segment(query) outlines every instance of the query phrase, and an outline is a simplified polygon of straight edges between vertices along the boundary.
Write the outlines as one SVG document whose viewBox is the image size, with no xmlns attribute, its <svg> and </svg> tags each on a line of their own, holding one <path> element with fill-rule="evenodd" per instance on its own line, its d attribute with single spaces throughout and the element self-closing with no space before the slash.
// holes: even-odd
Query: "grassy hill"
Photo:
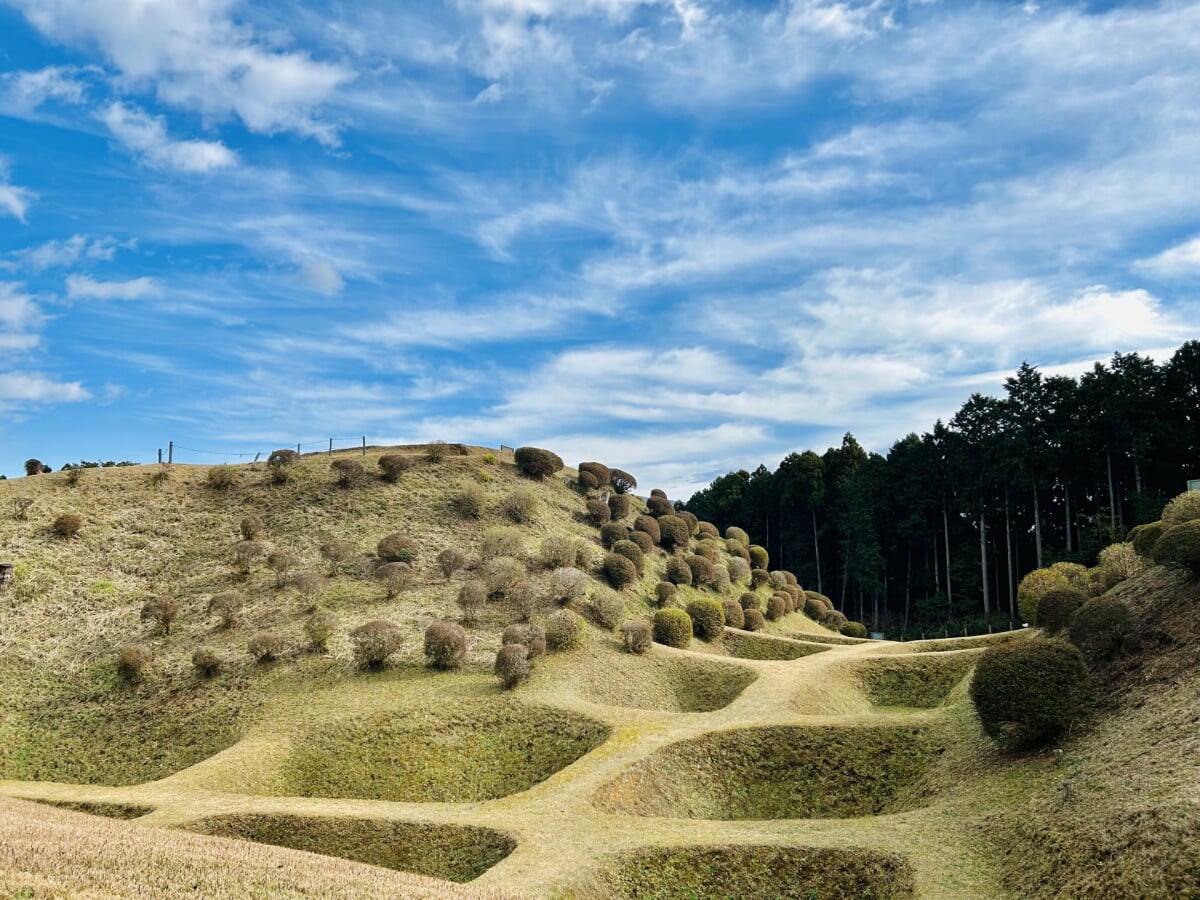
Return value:
<svg viewBox="0 0 1200 900">
<path fill-rule="evenodd" d="M 754 632 L 731 628 L 681 650 L 656 643 L 644 656 L 624 652 L 617 624 L 650 617 L 660 604 L 655 590 L 675 553 L 652 547 L 639 577 L 619 591 L 603 582 L 601 535 L 571 469 L 539 482 L 520 476 L 512 459 L 484 449 L 433 446 L 334 454 L 364 464 L 367 474 L 340 486 L 326 456 L 304 457 L 278 483 L 267 466 L 95 469 L 0 482 L 0 561 L 15 563 L 15 579 L 0 597 L 0 796 L 0 886 L 16 896 L 172 894 L 184 880 L 202 895 L 608 896 L 1183 896 L 1199 882 L 1200 778 L 1197 773 L 1197 585 L 1158 567 L 1117 586 L 1139 625 L 1125 657 L 1095 673 L 1096 709 L 1052 752 L 1007 756 L 985 739 L 966 694 L 973 663 L 991 642 L 1035 637 L 1025 634 L 903 644 L 849 640 L 794 610 Z M 538 657 L 528 680 L 507 691 L 491 671 L 507 625 L 521 619 L 544 624 L 558 611 L 554 570 L 569 562 L 587 573 L 584 593 L 566 604 L 587 619 L 577 646 Z M 518 570 L 471 624 L 463 669 L 439 672 L 425 666 L 422 634 L 429 623 L 463 617 L 457 599 L 464 584 L 492 573 L 497 556 L 517 559 Z M 399 649 L 377 670 L 355 660 L 350 633 L 375 619 L 399 625 Z M 753 593 L 764 608 L 775 587 L 715 577 L 715 587 L 679 586 L 671 605 Z M 377 576 L 379 541 L 393 534 L 410 568 L 392 589 Z M 738 548 L 693 534 L 687 543 L 727 571 Z M 150 660 L 135 680 L 118 672 L 118 652 L 131 643 L 148 649 Z M 179 603 L 169 631 L 141 614 L 151 595 Z M 242 607 L 230 626 L 209 611 L 212 597 L 233 593 Z M 257 662 L 247 646 L 264 631 L 279 638 L 277 659 Z M 333 624 L 325 650 L 314 648 L 307 626 L 317 611 Z M 403 456 L 405 469 L 393 485 L 377 474 L 380 455 Z M 200 647 L 216 655 L 220 671 L 205 677 L 192 663 Z M 77 535 L 60 538 L 54 524 L 65 513 L 81 517 Z M 246 518 L 259 556 L 237 557 Z M 445 575 L 437 556 L 455 550 L 464 562 Z M 636 497 L 624 524 L 645 510 Z M 327 548 L 341 541 L 336 567 Z"/>
</svg>

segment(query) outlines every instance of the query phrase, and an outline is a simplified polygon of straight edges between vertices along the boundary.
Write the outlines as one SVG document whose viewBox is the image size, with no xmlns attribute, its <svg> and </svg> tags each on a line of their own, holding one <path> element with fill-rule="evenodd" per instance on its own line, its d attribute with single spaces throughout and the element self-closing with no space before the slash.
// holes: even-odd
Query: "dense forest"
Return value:
<svg viewBox="0 0 1200 900">
<path fill-rule="evenodd" d="M 1200 478 L 1200 341 L 1189 341 L 1162 366 L 1139 354 L 1115 354 L 1107 365 L 1098 363 L 1082 377 L 1046 376 L 1026 362 L 1006 381 L 1003 398 L 972 394 L 947 424 L 939 420 L 929 433 L 903 436 L 884 456 L 866 452 L 849 432 L 838 448 L 790 453 L 773 472 L 764 467 L 727 473 L 690 498 L 682 507 L 719 526 L 740 525 L 771 554 L 771 566 L 792 569 L 806 588 L 826 593 L 845 614 L 883 630 L 978 630 L 1017 624 L 1016 587 L 1026 572 L 1063 560 L 1092 565 L 1103 546 L 1122 540 L 1132 526 L 1157 519 L 1165 501 L 1186 489 L 1188 479 Z"/>
</svg>

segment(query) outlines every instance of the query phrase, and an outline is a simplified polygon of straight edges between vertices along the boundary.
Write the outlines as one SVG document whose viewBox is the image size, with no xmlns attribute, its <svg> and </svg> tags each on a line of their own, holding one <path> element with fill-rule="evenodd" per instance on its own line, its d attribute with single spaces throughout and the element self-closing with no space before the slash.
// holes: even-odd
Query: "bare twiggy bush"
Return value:
<svg viewBox="0 0 1200 900">
<path fill-rule="evenodd" d="M 501 599 L 506 598 L 513 589 L 524 580 L 526 572 L 525 567 L 519 560 L 508 556 L 499 556 L 489 560 L 483 565 L 481 574 L 487 589 L 489 597 Z"/>
<path fill-rule="evenodd" d="M 51 528 L 54 534 L 63 540 L 67 540 L 77 536 L 84 526 L 84 521 L 81 515 L 73 513 L 64 513 L 55 518 Z"/>
<path fill-rule="evenodd" d="M 465 659 L 467 648 L 467 634 L 461 625 L 450 621 L 437 621 L 426 627 L 424 634 L 424 652 L 429 666 L 442 670 L 457 670 L 461 668 Z"/>
<path fill-rule="evenodd" d="M 302 599 L 309 608 L 314 607 L 324 590 L 324 581 L 320 575 L 310 572 L 303 572 L 293 576 L 291 580 L 291 586 Z"/>
<path fill-rule="evenodd" d="M 479 485 L 467 483 L 461 486 L 449 498 L 449 506 L 464 520 L 477 520 L 482 516 L 486 506 L 486 498 L 483 490 Z"/>
<path fill-rule="evenodd" d="M 536 657 L 544 655 L 547 648 L 545 631 L 540 625 L 523 623 L 515 623 L 506 627 L 502 634 L 502 645 L 513 644 L 522 644 L 527 648 L 528 657 L 531 661 Z"/>
<path fill-rule="evenodd" d="M 211 489 L 222 491 L 232 488 L 237 482 L 237 471 L 232 465 L 219 465 L 210 468 L 206 475 L 206 483 Z"/>
<path fill-rule="evenodd" d="M 296 451 L 289 449 L 277 449 L 270 454 L 267 461 L 267 466 L 272 476 L 273 481 L 280 484 L 285 483 L 289 480 L 293 469 L 300 460 L 300 456 Z"/>
<path fill-rule="evenodd" d="M 393 599 L 410 586 L 413 579 L 413 573 L 410 565 L 402 562 L 390 562 L 379 566 L 375 571 L 375 577 L 383 585 L 387 599 Z"/>
<path fill-rule="evenodd" d="M 151 595 L 144 600 L 140 615 L 141 620 L 154 622 L 164 634 L 170 634 L 172 625 L 181 610 L 180 604 L 171 597 L 159 595 Z"/>
<path fill-rule="evenodd" d="M 244 540 L 235 544 L 233 550 L 234 561 L 237 568 L 244 575 L 249 574 L 253 567 L 254 563 L 264 556 L 265 548 L 260 542 Z"/>
<path fill-rule="evenodd" d="M 550 576 L 549 589 L 551 598 L 560 604 L 565 604 L 582 597 L 587 591 L 589 580 L 585 573 L 573 567 L 562 567 L 555 570 Z"/>
<path fill-rule="evenodd" d="M 330 563 L 330 574 L 335 577 L 356 555 L 355 549 L 350 542 L 340 539 L 332 539 L 323 543 L 320 549 L 321 555 Z"/>
<path fill-rule="evenodd" d="M 437 559 L 437 563 L 446 580 L 449 581 L 453 574 L 457 571 L 463 568 L 466 563 L 465 555 L 459 550 L 452 548 L 448 548 L 439 552 Z"/>
<path fill-rule="evenodd" d="M 398 562 L 411 563 L 416 560 L 419 550 L 418 544 L 411 538 L 401 533 L 393 533 L 384 537 L 378 542 L 376 550 L 378 556 L 388 562 Z"/>
<path fill-rule="evenodd" d="M 510 520 L 519 524 L 528 524 L 534 521 L 541 503 L 537 495 L 531 488 L 523 487 L 512 491 L 501 503 L 501 510 Z"/>
<path fill-rule="evenodd" d="M 267 555 L 267 565 L 275 575 L 275 582 L 277 587 L 283 587 L 287 582 L 289 574 L 299 565 L 299 559 L 295 554 L 284 550 L 276 550 Z"/>
<path fill-rule="evenodd" d="M 322 609 L 316 609 L 306 621 L 305 626 L 305 632 L 313 649 L 320 652 L 326 652 L 328 648 L 328 643 L 334 632 L 337 622 L 335 615 L 330 611 Z"/>
<path fill-rule="evenodd" d="M 248 643 L 247 648 L 248 653 L 259 663 L 271 662 L 279 658 L 285 652 L 286 644 L 282 636 L 274 632 L 264 631 L 254 635 Z"/>
<path fill-rule="evenodd" d="M 117 671 L 121 678 L 130 682 L 138 682 L 143 678 L 145 670 L 153 660 L 153 654 L 149 647 L 143 644 L 130 643 L 122 646 L 118 652 L 117 665 Z"/>
<path fill-rule="evenodd" d="M 396 484 L 402 475 L 412 467 L 412 462 L 410 458 L 397 454 L 388 454 L 380 457 L 378 464 L 384 479 L 390 483 Z"/>
<path fill-rule="evenodd" d="M 244 601 L 240 594 L 233 592 L 223 592 L 215 595 L 210 599 L 208 606 L 209 615 L 215 616 L 219 619 L 222 628 L 231 628 L 240 620 L 244 607 Z"/>
<path fill-rule="evenodd" d="M 478 580 L 466 581 L 461 587 L 457 597 L 457 602 L 463 614 L 464 624 L 471 625 L 475 624 L 486 603 L 488 591 L 485 583 Z"/>
<path fill-rule="evenodd" d="M 199 676 L 206 678 L 210 678 L 218 674 L 224 662 L 217 652 L 207 647 L 199 647 L 192 653 L 192 664 Z"/>
<path fill-rule="evenodd" d="M 264 520 L 257 514 L 251 513 L 243 518 L 240 523 L 239 528 L 241 535 L 244 540 L 255 541 L 260 540 L 265 535 L 266 527 Z"/>
<path fill-rule="evenodd" d="M 632 620 L 621 625 L 621 633 L 623 640 L 624 649 L 628 652 L 636 654 L 644 654 L 650 649 L 653 642 L 653 629 L 651 623 L 645 620 Z"/>
<path fill-rule="evenodd" d="M 494 671 L 506 689 L 512 689 L 528 677 L 531 669 L 528 658 L 528 649 L 524 644 L 516 643 L 510 643 L 502 646 L 497 655 L 494 667 Z"/>
<path fill-rule="evenodd" d="M 27 520 L 29 512 L 34 504 L 34 499 L 26 497 L 15 497 L 11 500 L 10 505 L 14 519 L 21 521 Z"/>
<path fill-rule="evenodd" d="M 347 488 L 352 486 L 364 477 L 366 471 L 360 461 L 353 459 L 336 459 L 330 465 L 331 470 L 334 474 L 335 481 L 339 486 Z"/>
<path fill-rule="evenodd" d="M 387 658 L 401 648 L 403 641 L 403 630 L 395 623 L 384 620 L 375 620 L 357 627 L 349 633 L 355 658 L 364 668 L 377 669 L 382 667 Z"/>
</svg>

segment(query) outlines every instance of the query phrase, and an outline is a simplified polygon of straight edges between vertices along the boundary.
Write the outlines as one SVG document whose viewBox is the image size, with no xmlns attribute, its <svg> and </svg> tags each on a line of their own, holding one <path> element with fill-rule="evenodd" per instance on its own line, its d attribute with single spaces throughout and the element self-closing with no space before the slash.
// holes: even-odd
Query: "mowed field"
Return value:
<svg viewBox="0 0 1200 900">
<path fill-rule="evenodd" d="M 215 488 L 205 467 L 100 469 L 0 482 L 0 553 L 17 571 L 0 604 L 0 888 L 11 896 L 202 896 L 865 897 L 1186 896 L 1200 869 L 1200 779 L 1197 775 L 1196 584 L 1156 568 L 1115 588 L 1163 640 L 1098 679 L 1096 709 L 1054 752 L 1003 755 L 983 736 L 966 692 L 974 662 L 991 641 L 1040 639 L 1030 632 L 904 644 L 844 639 L 796 610 L 771 619 L 761 631 L 728 628 L 681 649 L 655 644 L 643 655 L 625 652 L 617 625 L 653 615 L 668 561 L 685 550 L 652 547 L 636 580 L 620 589 L 604 583 L 601 535 L 569 470 L 534 483 L 497 451 L 420 447 L 340 456 L 363 462 L 368 474 L 341 487 L 324 457 L 306 457 L 280 485 L 263 466 L 234 467 L 230 485 Z M 588 587 L 565 605 L 585 621 L 574 645 L 535 658 L 529 678 L 507 691 L 491 671 L 506 626 L 521 619 L 547 625 L 563 605 L 553 591 L 565 544 Z M 493 593 L 471 626 L 462 670 L 433 671 L 422 653 L 426 625 L 464 616 L 456 598 L 498 556 L 519 561 L 521 586 Z M 352 630 L 375 619 L 396 623 L 403 639 L 382 668 L 365 670 L 353 656 Z M 376 577 L 378 543 L 394 533 L 410 541 L 410 573 L 396 592 Z M 671 605 L 756 594 L 766 610 L 773 587 L 728 579 L 713 587 L 679 586 Z M 245 567 L 234 555 L 247 516 L 261 519 L 261 554 Z M 148 596 L 171 597 L 180 605 L 169 632 L 140 616 Z M 131 642 L 148 648 L 151 659 L 135 681 L 118 673 L 118 651 Z M 385 452 L 407 456 L 411 465 L 393 485 L 379 477 L 376 461 Z M 230 625 L 208 611 L 212 597 L 230 592 L 242 601 Z M 275 660 L 257 662 L 246 649 L 264 631 L 281 642 Z M 686 551 L 705 551 L 724 567 L 737 554 L 694 535 Z M 324 650 L 314 648 L 308 626 L 318 610 L 333 626 Z M 63 540 L 51 526 L 65 512 L 81 516 L 79 534 Z M 202 647 L 220 659 L 219 671 L 206 677 L 191 662 Z M 323 551 L 334 540 L 355 551 L 335 566 Z M 449 548 L 464 560 L 447 575 L 436 558 Z M 479 517 L 462 515 L 464 493 L 482 497 Z M 637 499 L 623 521 L 631 525 L 643 507 Z"/>
</svg>

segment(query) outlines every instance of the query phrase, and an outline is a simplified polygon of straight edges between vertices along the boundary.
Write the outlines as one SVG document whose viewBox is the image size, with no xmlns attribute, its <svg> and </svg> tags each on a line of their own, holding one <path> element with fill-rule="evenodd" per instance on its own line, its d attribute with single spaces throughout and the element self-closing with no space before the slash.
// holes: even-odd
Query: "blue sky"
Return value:
<svg viewBox="0 0 1200 900">
<path fill-rule="evenodd" d="M 0 473 L 19 475 L 24 460 L 150 459 L 174 439 L 180 461 L 206 463 L 291 444 L 365 434 L 371 442 L 457 441 L 550 446 L 570 463 L 596 457 L 683 498 L 718 474 L 837 443 L 848 429 L 873 450 L 952 414 L 971 391 L 995 392 L 1021 361 L 1072 374 L 1119 350 L 1163 356 L 1200 331 L 1200 5 L 665 0 L 450 0 L 434 3 L 189 0 L 0 0 Z"/>
</svg>

